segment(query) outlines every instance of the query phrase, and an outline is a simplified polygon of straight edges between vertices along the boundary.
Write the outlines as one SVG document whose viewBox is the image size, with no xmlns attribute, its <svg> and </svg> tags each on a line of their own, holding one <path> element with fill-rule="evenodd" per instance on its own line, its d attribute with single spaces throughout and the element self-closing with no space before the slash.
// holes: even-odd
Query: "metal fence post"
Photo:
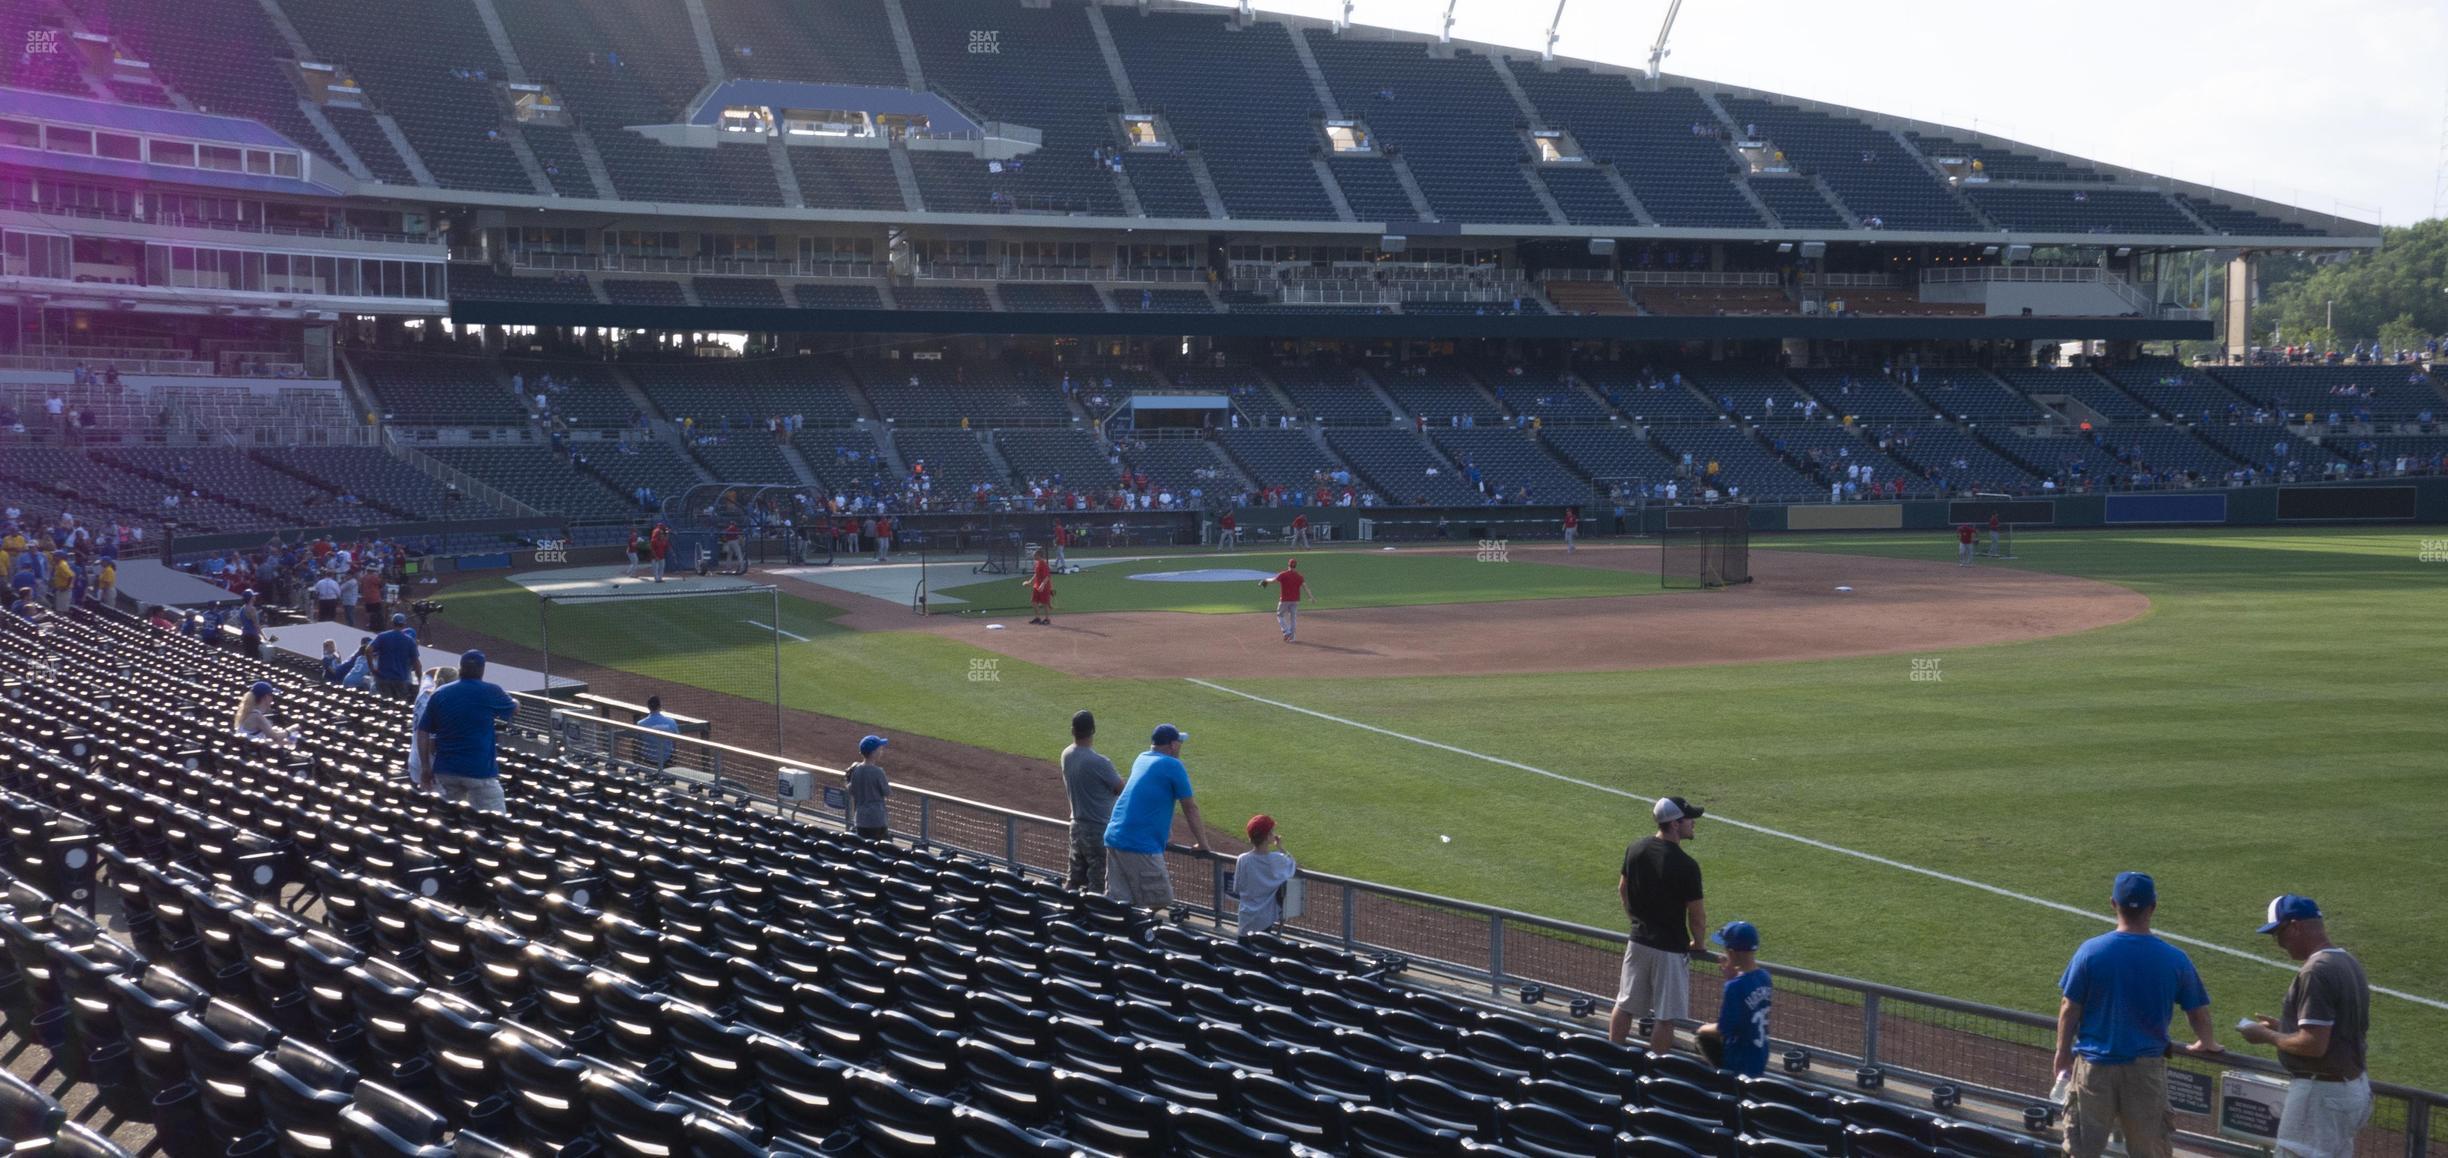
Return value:
<svg viewBox="0 0 2448 1158">
<path fill-rule="evenodd" d="M 1340 889 L 1342 898 L 1342 910 L 1341 933 L 1343 946 L 1347 952 L 1354 944 L 1356 892 L 1347 886 Z"/>
<path fill-rule="evenodd" d="M 1008 814 L 1004 818 L 1004 860 L 1015 869 L 1020 868 L 1017 856 L 1017 818 Z"/>
<path fill-rule="evenodd" d="M 2428 1126 L 2430 1102 L 2419 1098 L 2407 1098 L 2406 1103 L 2406 1153 L 2409 1158 L 2428 1158 L 2429 1147 Z"/>
<path fill-rule="evenodd" d="M 930 844 L 931 810 L 931 797 L 919 797 L 920 806 L 919 829 L 918 837 L 921 845 Z"/>
<path fill-rule="evenodd" d="M 1878 993 L 1864 994 L 1863 1009 L 1863 1065 L 1869 1066 L 1878 1064 L 1880 1011 L 1882 998 Z"/>
<path fill-rule="evenodd" d="M 1490 913 L 1489 970 L 1491 989 L 1494 994 L 1501 995 L 1503 987 L 1504 969 L 1504 933 L 1503 916 L 1498 913 Z"/>
<path fill-rule="evenodd" d="M 1214 924 L 1220 929 L 1223 924 L 1224 909 L 1223 900 L 1225 892 L 1225 871 L 1224 862 L 1219 858 L 1209 857 L 1207 861 L 1211 874 L 1211 906 L 1214 917 Z"/>
</svg>

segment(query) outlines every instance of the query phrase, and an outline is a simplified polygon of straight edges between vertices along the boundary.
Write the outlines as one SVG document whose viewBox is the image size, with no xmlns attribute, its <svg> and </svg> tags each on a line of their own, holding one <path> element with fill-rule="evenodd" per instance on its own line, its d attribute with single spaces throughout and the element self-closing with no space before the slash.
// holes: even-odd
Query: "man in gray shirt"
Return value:
<svg viewBox="0 0 2448 1158">
<path fill-rule="evenodd" d="M 2271 900 L 2261 930 L 2302 966 L 2284 996 L 2280 1018 L 2258 1016 L 2238 1027 L 2246 1042 L 2275 1047 L 2279 1061 L 2291 1077 L 2276 1139 L 2284 1158 L 2352 1158 L 2358 1135 L 2371 1118 L 2373 1099 L 2365 1066 L 2370 990 L 2360 961 L 2330 942 L 2320 906 L 2310 897 L 2288 894 Z"/>
<path fill-rule="evenodd" d="M 880 736 L 868 735 L 860 741 L 861 760 L 847 768 L 846 777 L 854 831 L 861 838 L 875 840 L 889 839 L 890 833 L 886 801 L 892 792 L 884 769 L 874 762 L 874 755 L 889 742 Z"/>
<path fill-rule="evenodd" d="M 1062 751 L 1060 763 L 1071 808 L 1070 849 L 1066 889 L 1101 894 L 1107 891 L 1106 852 L 1102 838 L 1123 783 L 1112 762 L 1091 747 L 1097 725 L 1091 712 L 1082 709 L 1071 718 L 1074 743 Z"/>
</svg>

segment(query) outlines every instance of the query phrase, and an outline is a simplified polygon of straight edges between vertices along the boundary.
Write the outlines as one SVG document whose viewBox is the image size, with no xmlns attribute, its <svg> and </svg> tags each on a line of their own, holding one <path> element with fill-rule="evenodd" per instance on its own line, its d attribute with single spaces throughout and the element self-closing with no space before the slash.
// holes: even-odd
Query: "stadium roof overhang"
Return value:
<svg viewBox="0 0 2448 1158">
<path fill-rule="evenodd" d="M 1335 312 L 1242 314 L 1011 312 L 680 307 L 462 300 L 453 302 L 450 316 L 461 325 L 587 326 L 664 331 L 858 333 L 1132 337 L 1228 337 L 1431 340 L 1476 339 L 1671 341 L 1816 339 L 1865 341 L 2086 340 L 2207 340 L 2214 335 L 2211 322 L 2141 318 L 1957 317 L 1837 318 L 1793 315 L 1726 317 L 1644 316 L 1635 317 L 1403 315 Z"/>
</svg>

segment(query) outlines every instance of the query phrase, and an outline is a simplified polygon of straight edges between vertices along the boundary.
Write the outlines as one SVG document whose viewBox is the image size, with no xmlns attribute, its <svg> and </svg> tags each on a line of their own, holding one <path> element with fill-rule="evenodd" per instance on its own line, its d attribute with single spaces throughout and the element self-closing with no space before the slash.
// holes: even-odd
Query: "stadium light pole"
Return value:
<svg viewBox="0 0 2448 1158">
<path fill-rule="evenodd" d="M 1545 38 L 1545 45 L 1542 52 L 1542 62 L 1553 62 L 1555 54 L 1555 45 L 1559 37 L 1560 22 L 1569 0 L 1559 0 Z"/>
<path fill-rule="evenodd" d="M 1644 72 L 1646 78 L 1653 83 L 1660 79 L 1663 59 L 1668 53 L 1668 40 L 1683 0 L 1669 0 L 1667 10 L 1657 37 L 1651 48 Z"/>
<path fill-rule="evenodd" d="M 1455 19 L 1455 12 L 1459 0 L 1449 0 L 1443 17 L 1440 35 L 1440 44 L 1446 44 L 1451 42 L 1451 32 Z"/>
</svg>

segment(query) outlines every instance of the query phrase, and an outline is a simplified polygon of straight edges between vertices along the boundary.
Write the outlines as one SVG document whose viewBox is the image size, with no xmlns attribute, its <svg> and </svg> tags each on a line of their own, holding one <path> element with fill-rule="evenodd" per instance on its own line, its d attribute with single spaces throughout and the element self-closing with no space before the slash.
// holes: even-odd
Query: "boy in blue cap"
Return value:
<svg viewBox="0 0 2448 1158">
<path fill-rule="evenodd" d="M 873 761 L 876 755 L 889 741 L 877 735 L 867 735 L 859 743 L 860 760 L 846 770 L 846 785 L 852 812 L 852 822 L 856 835 L 864 839 L 883 840 L 890 837 L 889 818 L 886 802 L 891 793 L 889 781 L 884 769 Z"/>
<path fill-rule="evenodd" d="M 2150 932 L 2156 905 L 2155 882 L 2146 873 L 2120 872 L 2111 888 L 2117 928 L 2085 942 L 2073 956 L 2060 982 L 2062 999 L 2056 1035 L 2055 1071 L 2069 1082 L 2067 1149 L 2072 1158 L 2099 1158 L 2114 1131 L 2122 1131 L 2130 1158 L 2171 1158 L 2174 1125 L 2167 1101 L 2167 1061 L 2172 1007 L 2183 1007 L 2196 1038 L 2184 1051 L 2199 1056 L 2223 1051 L 2215 1040 L 2206 991 L 2188 955 Z"/>
<path fill-rule="evenodd" d="M 1773 991 L 1769 972 L 1756 961 L 1760 940 L 1757 928 L 1747 921 L 1731 921 L 1709 939 L 1727 950 L 1723 964 L 1725 981 L 1718 1020 L 1698 1027 L 1694 1032 L 1704 1056 L 1720 1070 L 1738 1075 L 1763 1076 L 1769 1056 L 1769 1022 Z"/>
</svg>

